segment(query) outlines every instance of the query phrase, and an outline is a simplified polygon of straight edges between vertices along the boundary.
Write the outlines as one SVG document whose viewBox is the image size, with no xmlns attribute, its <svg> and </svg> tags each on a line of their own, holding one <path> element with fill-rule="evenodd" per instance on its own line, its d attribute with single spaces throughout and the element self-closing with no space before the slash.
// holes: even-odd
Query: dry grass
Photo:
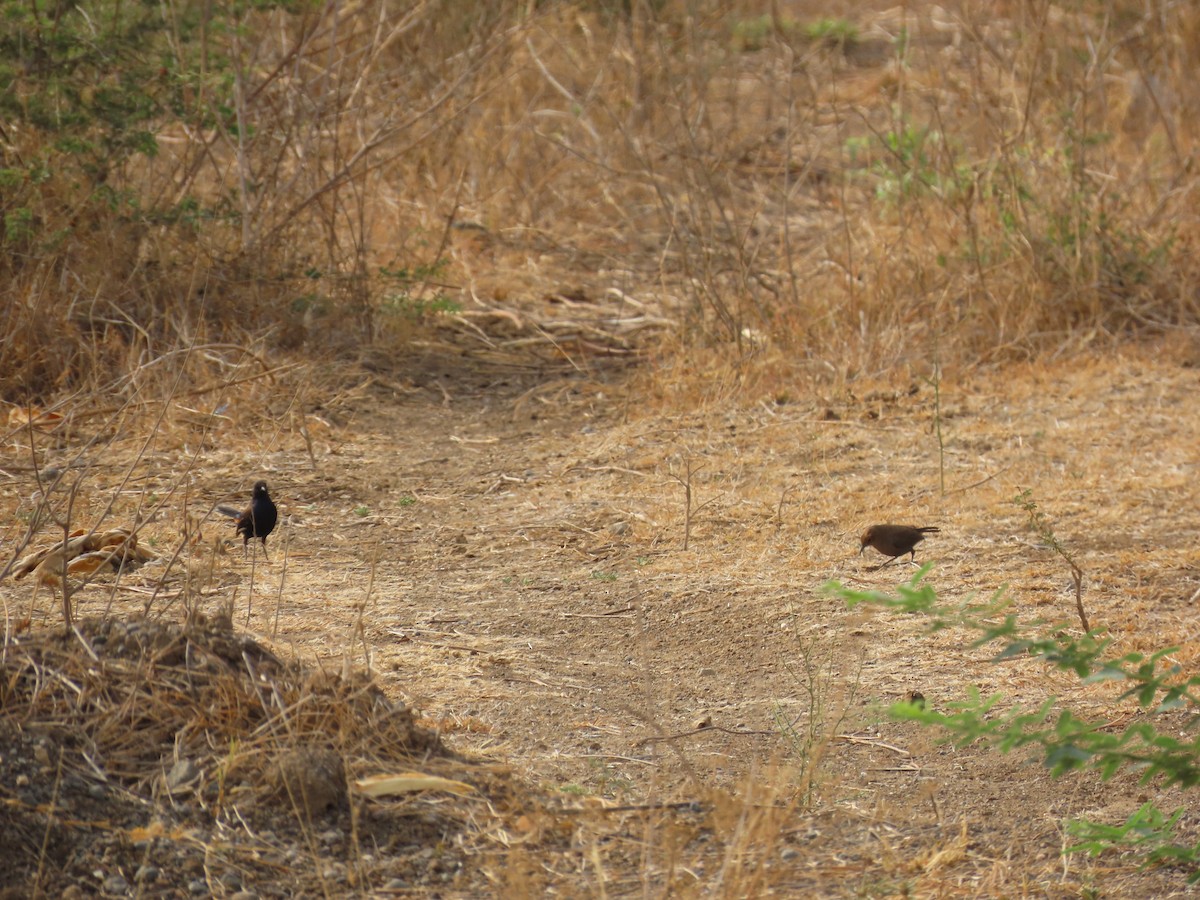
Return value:
<svg viewBox="0 0 1200 900">
<path fill-rule="evenodd" d="M 44 234 L 72 237 L 24 246 L 5 263 L 7 390 L 33 400 L 68 386 L 94 387 L 167 350 L 266 334 L 274 346 L 356 355 L 403 345 L 452 304 L 487 345 L 489 328 L 512 316 L 535 341 L 550 297 L 585 306 L 579 317 L 669 319 L 682 346 L 732 348 L 740 363 L 767 339 L 822 379 L 887 372 L 897 363 L 1011 360 L 1196 324 L 1193 122 L 1199 102 L 1191 72 L 1200 30 L 1191 7 L 1114 4 L 1103 13 L 1026 3 L 856 8 L 842 19 L 826 4 L 799 4 L 773 22 L 735 4 L 605 6 L 471 4 L 443 0 L 392 18 L 370 4 L 345 12 L 248 12 L 236 37 L 209 36 L 209 52 L 227 55 L 234 115 L 198 130 L 184 120 L 159 122 L 160 154 L 106 173 L 112 189 L 137 201 L 116 211 L 71 197 L 72 167 L 12 199 L 10 213 L 28 212 Z M 849 35 L 841 44 L 810 36 L 819 22 L 840 24 Z M 222 97 L 192 96 L 192 114 L 210 117 Z M 600 348 L 557 347 L 577 367 Z M 20 154 L 37 155 L 37 129 L 24 134 Z M 601 346 L 631 350 L 597 323 Z"/>
<path fill-rule="evenodd" d="M 28 764 L 43 805 L 81 796 L 60 774 L 119 779 L 122 820 L 205 817 L 191 849 L 218 857 L 238 815 L 293 783 L 268 761 L 315 747 L 361 775 L 415 749 L 376 716 L 380 689 L 424 711 L 423 721 L 466 752 L 511 760 L 513 774 L 475 765 L 486 800 L 413 799 L 365 828 L 357 806 L 323 833 L 293 795 L 273 809 L 281 834 L 262 869 L 222 856 L 266 885 L 303 850 L 296 891 L 447 890 L 515 896 L 1076 895 L 1104 882 L 1134 894 L 1183 891 L 1184 873 L 1061 856 L 1063 820 L 1075 813 L 1117 822 L 1148 788 L 1078 777 L 1061 782 L 977 750 L 948 755 L 921 733 L 886 724 L 880 709 L 914 687 L 941 704 L 970 685 L 1034 705 L 1050 693 L 1102 719 L 1134 715 L 1106 686 L 1079 687 L 1028 663 L 991 667 L 948 635 L 844 611 L 813 589 L 831 577 L 877 585 L 847 562 L 861 526 L 885 517 L 939 522 L 938 588 L 953 597 L 1009 584 L 1024 615 L 1073 617 L 1065 567 L 1041 551 L 1014 496 L 1027 487 L 1085 576 L 1086 612 L 1128 651 L 1177 644 L 1184 668 L 1200 654 L 1184 601 L 1195 600 L 1195 495 L 1190 428 L 1198 320 L 1194 152 L 1200 17 L 1188 4 L 1070 9 L 1048 3 L 794 4 L 771 21 L 737 4 L 523 5 L 442 0 L 396 14 L 374 3 L 300 14 L 257 10 L 208 49 L 225 57 L 237 100 L 229 117 L 211 116 L 222 98 L 197 94 L 194 118 L 160 123 L 160 155 L 105 173 L 112 188 L 138 200 L 116 212 L 76 196 L 66 168 L 4 201 L 33 211 L 43 234 L 2 257 L 4 444 L 5 573 L 33 547 L 124 527 L 159 558 L 142 570 L 61 582 L 52 597 L 5 580 L 5 721 L 65 735 L 62 766 Z M 270 564 L 225 553 L 210 511 L 262 475 L 280 486 L 284 514 Z M 73 874 L 43 812 L 29 815 L 28 857 L 69 883 Z M 163 792 L 174 757 L 196 760 L 217 796 Z M 110 660 L 84 640 L 143 627 L 165 639 Z M 214 610 L 244 618 L 255 640 L 209 629 Z M 23 130 L 4 159 L 33 158 L 46 136 Z M 820 20 L 855 28 L 838 43 L 807 30 Z M 235 803 L 213 772 L 247 775 Z M 258 680 L 259 651 L 291 673 Z M 41 759 L 15 738 L 0 762 Z M 441 759 L 439 771 L 459 779 L 470 765 Z M 64 609 L 85 625 L 63 638 Z"/>
<path fill-rule="evenodd" d="M 314 672 L 281 662 L 254 640 L 234 632 L 230 621 L 199 616 L 183 627 L 152 621 L 85 620 L 66 638 L 40 631 L 6 642 L 2 662 L 3 741 L 10 775 L 25 760 L 20 735 L 38 736 L 33 755 L 42 771 L 16 777 L 2 827 L 15 875 L 36 862 L 37 877 L 23 881 L 25 889 L 50 895 L 79 880 L 63 848 L 94 845 L 100 832 L 146 846 L 144 861 L 159 855 L 148 850 L 157 843 L 167 861 L 201 857 L 209 883 L 256 878 L 297 892 L 384 880 L 396 866 L 368 854 L 381 835 L 427 841 L 432 823 L 439 842 L 477 833 L 482 796 L 492 793 L 491 819 L 510 806 L 507 796 L 490 791 L 492 772 L 449 754 L 434 734 L 417 726 L 410 710 L 389 700 L 363 675 Z M 365 800 L 354 779 L 416 770 L 468 778 L 478 784 L 461 803 L 430 802 L 428 823 L 401 824 L 414 808 L 412 799 Z M 323 849 L 316 830 L 333 818 L 344 817 L 353 805 L 349 872 L 320 866 Z M 152 820 L 126 806 L 132 798 L 164 812 Z M 53 837 L 53 847 L 30 840 L 32 830 Z M 144 880 L 119 864 L 127 881 Z M 106 881 L 105 891 L 123 893 Z"/>
</svg>

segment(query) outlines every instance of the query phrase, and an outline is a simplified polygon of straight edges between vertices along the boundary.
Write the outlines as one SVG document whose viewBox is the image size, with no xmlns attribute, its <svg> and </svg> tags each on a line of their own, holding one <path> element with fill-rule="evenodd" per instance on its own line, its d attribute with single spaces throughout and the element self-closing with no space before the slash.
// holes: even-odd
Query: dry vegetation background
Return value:
<svg viewBox="0 0 1200 900">
<path fill-rule="evenodd" d="M 1133 855 L 1062 856 L 1070 817 L 1118 823 L 1148 799 L 1178 805 L 1183 793 L 1086 772 L 1053 782 L 1036 764 L 979 747 L 950 749 L 884 710 L 912 688 L 942 706 L 973 686 L 1033 706 L 1051 696 L 1114 727 L 1145 714 L 1110 685 L 1081 685 L 1030 660 L 994 665 L 959 632 L 926 635 L 911 621 L 850 611 L 820 590 L 829 579 L 887 590 L 907 574 L 853 560 L 861 527 L 888 518 L 942 526 L 922 548 L 940 594 L 958 599 L 1008 586 L 1023 616 L 1075 621 L 1068 569 L 1038 541 L 1012 497 L 1028 487 L 1086 573 L 1088 613 L 1127 651 L 1166 648 L 1189 675 L 1197 660 L 1196 364 L 1200 361 L 1195 167 L 1200 15 L 1190 3 L 493 3 L 349 4 L 3 7 L 10 34 L 0 37 L 0 294 L 5 644 L 0 692 L 0 842 L 20 850 L 4 888 L 147 895 L 544 895 L 1164 896 L 1188 891 L 1186 867 L 1142 870 Z M 137 570 L 17 580 L 15 562 L 73 532 L 121 528 L 157 559 Z M 244 496 L 258 476 L 268 479 L 285 515 L 267 559 L 226 552 L 213 504 Z M 354 780 L 410 769 L 474 788 L 365 799 Z"/>
</svg>

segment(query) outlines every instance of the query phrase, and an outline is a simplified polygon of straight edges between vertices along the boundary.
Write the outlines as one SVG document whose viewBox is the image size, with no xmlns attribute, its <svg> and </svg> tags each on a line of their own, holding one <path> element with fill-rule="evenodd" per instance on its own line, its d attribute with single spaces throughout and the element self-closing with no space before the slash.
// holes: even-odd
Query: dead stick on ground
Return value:
<svg viewBox="0 0 1200 900">
<path fill-rule="evenodd" d="M 620 614 L 632 612 L 634 609 L 633 605 L 627 607 L 598 614 L 561 613 L 561 618 L 598 619 L 618 617 L 625 618 L 631 618 Z"/>
<path fill-rule="evenodd" d="M 683 738 L 714 731 L 737 736 L 764 736 L 777 735 L 778 731 L 770 730 L 748 730 L 734 729 L 713 725 L 707 725 L 692 730 L 666 735 L 653 736 L 642 739 L 636 743 L 640 745 L 679 740 Z"/>
<path fill-rule="evenodd" d="M 598 806 L 592 807 L 553 809 L 548 808 L 543 811 L 553 814 L 571 815 L 587 813 L 607 813 L 653 811 L 676 811 L 703 812 L 710 808 L 707 804 L 697 801 L 681 801 L 673 802 L 627 805 L 608 807 Z"/>
</svg>

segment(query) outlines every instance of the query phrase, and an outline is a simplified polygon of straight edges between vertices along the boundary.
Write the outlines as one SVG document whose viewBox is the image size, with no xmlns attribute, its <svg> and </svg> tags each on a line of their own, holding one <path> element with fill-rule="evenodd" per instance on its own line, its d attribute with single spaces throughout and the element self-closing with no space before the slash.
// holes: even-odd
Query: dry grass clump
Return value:
<svg viewBox="0 0 1200 900">
<path fill-rule="evenodd" d="M 53 885 L 71 872 L 67 845 L 98 846 L 83 808 L 92 806 L 128 843 L 160 840 L 178 849 L 161 863 L 167 869 L 199 851 L 246 876 L 251 858 L 265 869 L 259 876 L 271 883 L 305 884 L 307 865 L 291 865 L 285 874 L 271 860 L 276 835 L 295 834 L 301 842 L 314 826 L 348 821 L 354 778 L 419 770 L 425 786 L 439 786 L 431 774 L 441 771 L 470 779 L 472 767 L 446 751 L 434 734 L 417 726 L 410 709 L 388 700 L 368 676 L 330 674 L 284 663 L 252 638 L 235 633 L 227 617 L 199 618 L 184 626 L 145 620 L 88 619 L 73 633 L 34 631 L 6 643 L 0 665 L 0 706 L 4 711 L 2 740 L 12 743 L 18 734 L 35 736 L 42 771 L 12 782 L 14 819 L 2 829 L 7 843 L 20 833 L 5 883 Z M 468 827 L 476 797 L 437 803 L 441 833 Z M 358 809 L 373 842 L 420 826 L 397 826 L 406 816 L 382 820 Z M 378 811 L 401 805 L 410 817 L 421 801 L 387 799 L 372 801 Z M 12 774 L 29 753 L 5 745 Z M 38 830 L 55 835 L 55 848 L 35 839 Z M 140 800 L 131 811 L 123 800 L 128 796 Z M 162 855 L 139 851 L 145 863 Z"/>
<path fill-rule="evenodd" d="M 107 618 L 83 620 L 72 636 L 41 630 L 13 638 L 4 648 L 3 706 L 7 717 L 27 729 L 53 734 L 67 753 L 63 763 L 93 777 L 112 778 L 148 796 L 175 789 L 164 776 L 179 760 L 189 760 L 196 772 L 194 788 L 222 802 L 230 802 L 231 779 L 260 787 L 274 760 L 293 747 L 313 744 L 333 748 L 351 768 L 428 760 L 448 755 L 434 734 L 418 728 L 411 711 L 386 699 L 369 678 L 308 671 L 283 662 L 250 637 L 235 633 L 228 617 L 197 617 L 189 624 Z"/>
</svg>

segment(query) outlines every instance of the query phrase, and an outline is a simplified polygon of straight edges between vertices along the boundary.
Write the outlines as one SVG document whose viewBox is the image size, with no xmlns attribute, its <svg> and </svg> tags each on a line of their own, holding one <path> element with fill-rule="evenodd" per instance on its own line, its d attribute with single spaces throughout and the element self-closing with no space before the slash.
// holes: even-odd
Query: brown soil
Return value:
<svg viewBox="0 0 1200 900">
<path fill-rule="evenodd" d="M 141 533 L 165 558 L 115 582 L 99 577 L 74 597 L 82 638 L 63 639 L 52 592 L 27 580 L 0 582 L 12 642 L 6 652 L 0 724 L 0 842 L 12 858 L 0 881 L 13 895 L 264 896 L 691 896 L 1172 896 L 1189 890 L 1184 869 L 1139 870 L 1133 857 L 1062 855 L 1074 816 L 1117 824 L 1148 799 L 1173 809 L 1183 796 L 1158 785 L 1081 773 L 1053 781 L 1036 759 L 936 744 L 934 733 L 890 721 L 885 708 L 914 688 L 941 709 L 972 688 L 1032 707 L 1055 695 L 1077 712 L 1120 727 L 1142 713 L 1111 686 L 1084 687 L 1032 660 L 994 663 L 959 630 L 927 635 L 919 621 L 847 607 L 822 589 L 828 581 L 888 591 L 913 573 L 905 560 L 875 571 L 876 558 L 856 555 L 861 528 L 884 519 L 941 526 L 917 551 L 942 598 L 988 595 L 1005 584 L 1021 617 L 1075 621 L 1069 571 L 1032 533 L 1012 497 L 1027 486 L 1087 575 L 1084 600 L 1092 622 L 1113 632 L 1118 653 L 1178 644 L 1177 660 L 1191 672 L 1198 652 L 1191 612 L 1200 579 L 1194 421 L 1197 371 L 1133 350 L 1095 359 L 946 378 L 940 392 L 946 487 L 941 491 L 933 389 L 920 380 L 854 387 L 853 391 L 698 400 L 686 414 L 638 402 L 650 393 L 617 377 L 550 381 L 505 370 L 378 380 L 326 410 L 311 449 L 296 428 L 256 441 L 233 432 L 204 444 L 184 480 L 184 437 L 145 454 L 135 487 L 162 493 L 188 481 Z M 213 545 L 232 526 L 218 518 L 168 567 L 187 511 L 243 497 L 259 476 L 268 480 L 284 515 L 264 558 Z M 343 781 L 411 769 L 471 783 L 476 792 L 363 799 Z M 131 438 L 87 474 L 75 502 L 75 522 L 104 510 L 135 448 Z M 5 544 L 20 538 L 35 484 L 21 469 L 21 436 L 9 435 Z M 311 769 L 319 802 L 308 810 L 291 789 Z M 185 597 L 197 612 L 185 626 Z"/>
</svg>

